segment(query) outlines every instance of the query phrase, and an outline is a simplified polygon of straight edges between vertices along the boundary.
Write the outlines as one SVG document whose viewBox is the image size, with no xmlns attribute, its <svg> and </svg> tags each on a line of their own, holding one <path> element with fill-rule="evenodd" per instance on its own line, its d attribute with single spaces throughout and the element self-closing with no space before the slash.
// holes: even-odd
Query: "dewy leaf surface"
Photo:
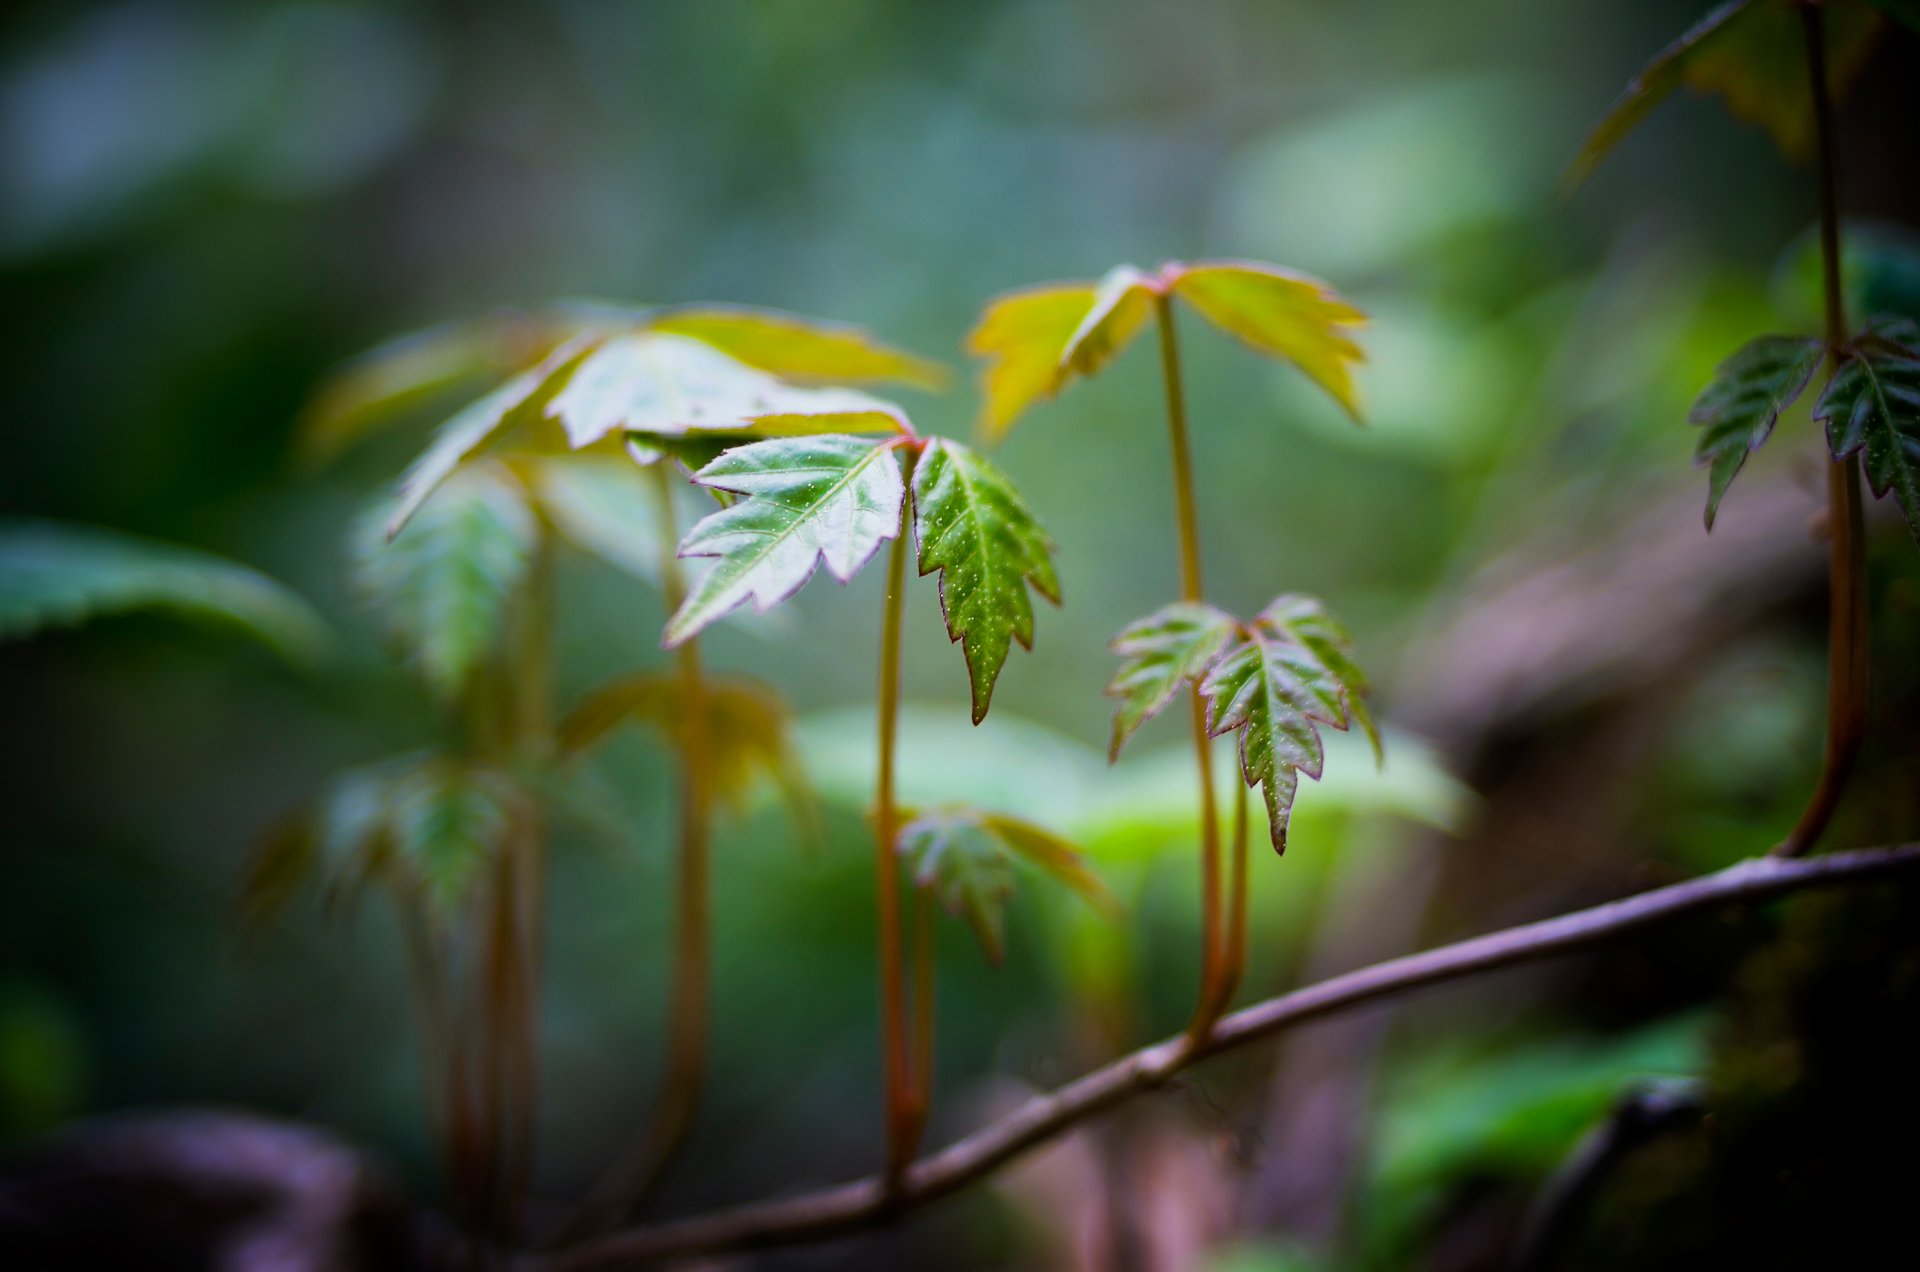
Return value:
<svg viewBox="0 0 1920 1272">
<path fill-rule="evenodd" d="M 851 578 L 899 528 L 904 486 L 892 444 L 844 435 L 768 439 L 731 450 L 695 474 L 697 483 L 742 496 L 740 501 L 708 516 L 693 528 L 680 545 L 680 555 L 718 557 L 667 624 L 665 643 L 674 646 L 749 600 L 763 612 L 799 590 L 821 560 L 842 583 Z"/>
<path fill-rule="evenodd" d="M 1125 741 L 1147 720 L 1164 708 L 1187 682 L 1197 683 L 1213 665 L 1238 627 L 1232 616 L 1204 603 L 1176 602 L 1124 628 L 1114 639 L 1110 648 L 1124 660 L 1104 692 L 1122 700 L 1115 713 L 1108 757 L 1116 760 Z"/>
<path fill-rule="evenodd" d="M 1044 533 L 1009 480 L 975 451 L 949 440 L 936 438 L 927 444 L 913 473 L 919 571 L 923 575 L 940 570 L 940 599 L 950 638 L 961 643 L 970 678 L 973 722 L 979 723 L 987 713 L 994 686 L 1013 640 L 1031 649 L 1034 619 L 1028 584 L 1057 604 L 1061 593 Z"/>
<path fill-rule="evenodd" d="M 1718 6 L 1647 64 L 1588 136 L 1567 175 L 1566 185 L 1577 185 L 1660 102 L 1680 86 L 1721 96 L 1734 117 L 1763 126 L 1789 156 L 1803 157 L 1811 146 L 1813 113 L 1807 73 L 1803 26 L 1795 0 L 1736 0 Z M 1880 20 L 1876 14 L 1861 5 L 1831 3 L 1823 5 L 1828 81 L 1835 96 L 1842 96 L 1864 63 Z"/>
<path fill-rule="evenodd" d="M 1062 354 L 1095 301 L 1095 287 L 1085 284 L 1056 284 L 1008 293 L 991 301 L 967 339 L 968 353 L 986 360 L 981 376 L 983 406 L 979 429 L 989 441 L 1001 440 L 1029 405 L 1056 394 L 1065 382 Z"/>
<path fill-rule="evenodd" d="M 662 311 L 647 324 L 651 331 L 689 337 L 707 343 L 741 362 L 787 380 L 829 384 L 896 383 L 929 389 L 944 388 L 950 376 L 944 366 L 888 346 L 857 326 L 813 319 L 773 310 L 731 306 L 692 306 Z"/>
<path fill-rule="evenodd" d="M 1766 336 L 1753 340 L 1719 365 L 1714 378 L 1694 402 L 1687 419 L 1703 429 L 1696 447 L 1695 464 L 1710 467 L 1710 484 L 1704 520 L 1711 530 L 1721 499 L 1751 453 L 1756 452 L 1771 434 L 1780 415 L 1801 395 L 1824 355 L 1822 342 L 1802 337 Z"/>
<path fill-rule="evenodd" d="M 766 435 L 911 431 L 900 408 L 853 389 L 796 387 L 740 361 L 701 341 L 684 335 L 644 332 L 611 338 L 584 358 L 550 407 L 575 449 L 587 447 L 619 431 L 671 435 L 693 432 L 753 432 Z"/>
<path fill-rule="evenodd" d="M 0 639 L 23 638 L 47 629 L 76 626 L 97 618 L 157 610 L 237 629 L 295 661 L 311 660 L 327 645 L 329 632 L 317 613 L 291 590 L 255 570 L 219 556 L 89 526 L 46 521 L 0 519 Z"/>
<path fill-rule="evenodd" d="M 1318 279 L 1264 264 L 1228 261 L 1174 266 L 1173 291 L 1213 324 L 1261 352 L 1288 361 L 1333 398 L 1357 422 L 1362 414 L 1352 368 L 1365 360 L 1363 352 L 1350 333 L 1366 323 L 1366 316 Z"/>
<path fill-rule="evenodd" d="M 1894 492 L 1916 541 L 1920 543 L 1920 325 L 1907 318 L 1875 319 L 1854 342 L 1815 405 L 1814 419 L 1825 422 L 1830 453 L 1838 460 L 1859 453 L 1868 484 L 1877 497 Z"/>
<path fill-rule="evenodd" d="M 1363 702 L 1367 682 L 1346 652 L 1347 634 L 1314 598 L 1290 594 L 1276 598 L 1251 625 L 1250 635 L 1218 661 L 1200 685 L 1208 704 L 1209 730 L 1215 737 L 1236 730 L 1243 780 L 1249 785 L 1261 784 L 1268 813 L 1271 839 L 1277 852 L 1285 851 L 1287 824 L 1300 772 L 1318 780 L 1323 769 L 1324 751 L 1317 725 L 1322 723 L 1344 730 L 1357 719 L 1379 753 L 1379 735 Z"/>
</svg>

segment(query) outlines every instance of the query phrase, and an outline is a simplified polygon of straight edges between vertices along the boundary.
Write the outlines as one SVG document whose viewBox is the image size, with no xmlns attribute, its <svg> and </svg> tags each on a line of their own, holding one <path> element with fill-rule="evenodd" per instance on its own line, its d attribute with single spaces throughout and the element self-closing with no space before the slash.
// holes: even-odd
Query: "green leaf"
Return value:
<svg viewBox="0 0 1920 1272">
<path fill-rule="evenodd" d="M 533 369 L 518 375 L 502 387 L 466 407 L 442 425 L 425 452 L 416 459 L 402 478 L 396 507 L 384 530 L 389 538 L 396 537 L 424 502 L 462 463 L 483 450 L 511 427 L 539 423 L 547 403 L 566 383 L 599 340 L 596 336 L 579 336 L 558 348 Z"/>
<path fill-rule="evenodd" d="M 389 796 L 394 875 L 399 887 L 422 901 L 430 914 L 443 919 L 454 916 L 468 904 L 489 867 L 499 856 L 514 821 L 515 789 L 507 775 L 481 764 L 445 759 L 426 762 L 401 774 Z"/>
<path fill-rule="evenodd" d="M 1038 826 L 1010 816 L 964 807 L 941 807 L 916 814 L 900 829 L 895 848 L 908 863 L 916 886 L 930 890 L 948 912 L 965 921 L 974 932 L 989 960 L 998 965 L 1004 954 L 1004 911 L 1015 889 L 1015 862 L 1024 859 L 1111 914 L 1119 908 L 1108 889 L 1086 866 L 1079 851 L 1062 838 Z"/>
<path fill-rule="evenodd" d="M 475 669 L 497 645 L 504 624 L 507 605 L 526 575 L 539 526 L 522 489 L 499 465 L 467 466 L 447 481 L 399 536 L 389 541 L 376 531 L 362 534 L 354 564 L 356 583 L 381 615 L 390 636 L 438 694 L 449 699 L 458 695 Z"/>
<path fill-rule="evenodd" d="M 905 415 L 896 406 L 852 389 L 797 387 L 739 361 L 701 341 L 682 335 L 645 332 L 612 338 L 587 355 L 551 404 L 574 448 L 587 447 L 618 431 L 671 435 L 691 432 L 776 435 L 877 432 L 911 433 Z"/>
<path fill-rule="evenodd" d="M 1366 316 L 1318 279 L 1270 265 L 1252 262 L 1222 261 L 1167 266 L 1174 293 L 1194 307 L 1206 320 L 1261 352 L 1288 361 L 1332 397 L 1358 423 L 1362 410 L 1351 372 L 1365 355 L 1349 333 L 1366 322 Z"/>
<path fill-rule="evenodd" d="M 538 456 L 519 466 L 541 514 L 569 543 L 657 587 L 664 548 L 660 527 L 659 493 L 654 482 L 622 456 L 588 455 Z"/>
<path fill-rule="evenodd" d="M 1920 323 L 1903 318 L 1873 320 L 1848 349 L 1814 408 L 1813 419 L 1825 422 L 1830 452 L 1837 461 L 1859 453 L 1868 483 L 1876 497 L 1895 493 L 1916 539 L 1920 542 Z"/>
<path fill-rule="evenodd" d="M 0 639 L 24 638 L 52 628 L 76 626 L 94 619 L 154 609 L 242 631 L 296 662 L 314 660 L 329 642 L 328 628 L 308 604 L 284 586 L 250 568 L 218 556 L 94 527 L 24 519 L 0 519 Z"/>
<path fill-rule="evenodd" d="M 1164 708 L 1186 683 L 1197 683 L 1214 664 L 1238 628 L 1234 617 L 1204 603 L 1175 602 L 1124 628 L 1109 645 L 1124 661 L 1104 692 L 1122 700 L 1115 713 L 1109 750 L 1109 760 L 1116 760 L 1125 741 L 1147 720 Z"/>
<path fill-rule="evenodd" d="M 842 435 L 772 439 L 732 449 L 696 473 L 696 483 L 742 496 L 742 501 L 713 513 L 692 528 L 679 547 L 681 557 L 717 557 L 666 626 L 665 644 L 675 646 L 749 600 L 764 612 L 799 590 L 822 560 L 835 578 L 845 583 L 872 558 L 882 542 L 898 535 L 904 488 L 892 443 Z"/>
<path fill-rule="evenodd" d="M 813 319 L 773 310 L 730 306 L 692 306 L 662 311 L 647 324 L 651 331 L 689 337 L 709 344 L 739 361 L 786 380 L 833 384 L 868 383 L 898 383 L 930 389 L 944 388 L 949 378 L 946 367 L 888 346 L 856 326 Z"/>
<path fill-rule="evenodd" d="M 1091 305 L 1057 356 L 1065 373 L 1091 376 L 1103 369 L 1130 344 L 1152 315 L 1162 282 L 1130 265 L 1121 265 L 1109 271 L 1096 286 Z"/>
<path fill-rule="evenodd" d="M 1806 66 L 1805 36 L 1797 0 L 1737 0 L 1718 6 L 1644 67 L 1589 135 L 1564 180 L 1568 189 L 1584 181 L 1601 159 L 1678 87 L 1721 95 L 1732 115 L 1765 128 L 1789 157 L 1804 157 L 1812 144 L 1813 110 Z M 1864 63 L 1880 20 L 1871 10 L 1851 5 L 1823 4 L 1828 84 L 1836 98 L 1842 97 Z"/>
<path fill-rule="evenodd" d="M 987 714 L 993 689 L 1013 640 L 1031 649 L 1034 619 L 1028 585 L 1058 605 L 1060 590 L 1045 535 L 1009 480 L 975 451 L 949 440 L 935 438 L 926 445 L 915 469 L 913 481 L 921 575 L 940 570 L 940 597 L 949 637 L 962 645 L 971 687 L 973 723 L 978 724 Z"/>
<path fill-rule="evenodd" d="M 1719 365 L 1714 378 L 1693 404 L 1687 419 L 1703 429 L 1695 451 L 1695 464 L 1710 467 L 1710 485 L 1705 515 L 1706 527 L 1711 530 L 1721 499 L 1751 453 L 1756 452 L 1771 434 L 1780 415 L 1801 395 L 1824 353 L 1821 341 L 1798 337 L 1765 336 L 1752 341 Z"/>
<path fill-rule="evenodd" d="M 1013 292 L 992 300 L 967 338 L 968 353 L 986 360 L 981 376 L 983 406 L 979 427 L 989 442 L 1001 440 L 1024 411 L 1036 401 L 1054 396 L 1066 381 L 1061 355 L 1095 301 L 1095 287 L 1084 284 L 1055 284 Z"/>
<path fill-rule="evenodd" d="M 1317 725 L 1323 723 L 1342 730 L 1357 720 L 1379 754 L 1379 734 L 1364 704 L 1367 682 L 1347 653 L 1350 637 L 1314 598 L 1289 593 L 1276 598 L 1252 624 L 1247 637 L 1216 663 L 1199 686 L 1209 708 L 1209 730 L 1213 737 L 1238 730 L 1242 778 L 1249 785 L 1262 784 L 1274 849 L 1285 852 L 1287 822 L 1301 772 L 1316 780 L 1321 776 L 1324 752 Z"/>
</svg>

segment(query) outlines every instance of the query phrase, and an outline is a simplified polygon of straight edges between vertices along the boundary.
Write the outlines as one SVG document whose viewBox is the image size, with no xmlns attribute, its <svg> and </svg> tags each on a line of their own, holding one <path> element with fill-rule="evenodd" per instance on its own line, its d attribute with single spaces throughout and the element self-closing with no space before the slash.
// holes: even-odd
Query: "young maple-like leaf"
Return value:
<svg viewBox="0 0 1920 1272">
<path fill-rule="evenodd" d="M 948 911 L 969 924 L 990 961 L 998 965 L 1004 954 L 1004 910 L 1015 889 L 1015 861 L 1026 861 L 1110 914 L 1119 910 L 1115 900 L 1073 845 L 1046 829 L 1012 816 L 965 807 L 942 807 L 914 814 L 900 830 L 895 849 L 908 861 L 916 886 L 930 890 Z"/>
<path fill-rule="evenodd" d="M 573 448 L 589 447 L 616 432 L 670 435 L 698 432 L 782 436 L 832 433 L 911 432 L 903 413 L 895 406 L 854 389 L 798 387 L 748 365 L 691 336 L 648 331 L 611 338 L 587 355 L 552 401 L 550 412 L 559 420 Z"/>
<path fill-rule="evenodd" d="M 919 573 L 940 572 L 940 598 L 949 636 L 961 644 L 970 678 L 973 722 L 978 724 L 987 714 L 994 686 L 1014 640 L 1031 649 L 1034 620 L 1028 584 L 1057 605 L 1061 595 L 1046 536 L 1009 480 L 975 451 L 948 439 L 934 439 L 926 445 L 913 474 Z"/>
<path fill-rule="evenodd" d="M 701 306 L 675 307 L 655 313 L 647 323 L 650 331 L 696 338 L 742 362 L 787 380 L 829 384 L 896 383 L 931 389 L 943 389 L 950 378 L 946 367 L 881 343 L 860 327 L 747 306 Z"/>
<path fill-rule="evenodd" d="M 1094 303 L 1095 289 L 1091 284 L 1060 284 L 1020 290 L 992 300 L 967 338 L 968 353 L 986 360 L 981 376 L 983 406 L 979 429 L 990 441 L 1000 440 L 1029 405 L 1057 394 L 1065 379 L 1061 355 Z"/>
<path fill-rule="evenodd" d="M 449 479 L 397 537 L 389 541 L 376 530 L 362 535 L 354 561 L 355 582 L 381 616 L 388 633 L 436 692 L 449 699 L 460 693 L 473 671 L 498 642 L 510 598 L 527 575 L 538 527 L 523 490 L 498 464 L 465 467 Z"/>
<path fill-rule="evenodd" d="M 1679 87 L 1720 95 L 1734 117 L 1763 126 L 1790 157 L 1804 156 L 1812 142 L 1813 108 L 1806 66 L 1805 32 L 1799 0 L 1733 0 L 1718 6 L 1648 63 L 1587 137 L 1564 181 L 1569 189 L 1585 180 L 1596 165 L 1657 105 Z M 1863 65 L 1880 21 L 1877 14 L 1861 4 L 1829 3 L 1822 5 L 1825 34 L 1827 81 L 1835 95 L 1843 94 Z"/>
<path fill-rule="evenodd" d="M 739 502 L 713 513 L 692 528 L 678 548 L 682 557 L 717 557 L 666 626 L 665 644 L 675 646 L 750 599 L 763 612 L 799 590 L 822 560 L 835 578 L 845 582 L 871 559 L 883 541 L 897 536 L 905 490 L 892 443 L 844 435 L 770 439 L 732 449 L 694 474 L 697 483 L 742 496 Z"/>
<path fill-rule="evenodd" d="M 1314 598 L 1290 594 L 1276 598 L 1249 627 L 1246 637 L 1216 662 L 1199 687 L 1208 704 L 1209 730 L 1214 737 L 1236 730 L 1243 781 L 1262 786 L 1275 851 L 1285 851 L 1287 822 L 1301 772 L 1317 780 L 1322 774 L 1324 752 L 1317 725 L 1322 723 L 1343 730 L 1358 721 L 1379 755 L 1380 737 L 1363 701 L 1367 682 L 1347 653 L 1348 635 Z"/>
<path fill-rule="evenodd" d="M 1131 343 L 1152 316 L 1155 300 L 1162 290 L 1161 281 L 1128 264 L 1111 269 L 1097 284 L 1089 308 L 1057 357 L 1065 373 L 1087 376 L 1097 374 Z"/>
<path fill-rule="evenodd" d="M 1217 327 L 1263 353 L 1286 360 L 1333 398 L 1356 423 L 1362 414 L 1352 371 L 1365 355 L 1350 333 L 1366 323 L 1366 316 L 1318 279 L 1265 264 L 1227 261 L 1182 265 L 1173 276 L 1173 292 Z"/>
<path fill-rule="evenodd" d="M 1757 451 L 1773 431 L 1779 417 L 1801 395 L 1825 353 L 1822 341 L 1799 337 L 1763 336 L 1746 345 L 1719 365 L 1712 380 L 1689 410 L 1688 421 L 1703 428 L 1696 448 L 1695 464 L 1710 468 L 1710 482 L 1704 524 L 1711 530 L 1721 499 L 1751 453 Z"/>
<path fill-rule="evenodd" d="M 1825 422 L 1830 452 L 1837 461 L 1859 453 L 1867 480 L 1876 497 L 1894 492 L 1916 539 L 1920 542 L 1920 324 L 1905 318 L 1884 318 L 1871 322 L 1849 347 L 1814 408 L 1814 419 Z"/>
<path fill-rule="evenodd" d="M 1126 740 L 1146 721 L 1170 703 L 1184 684 L 1198 683 L 1211 668 L 1238 628 L 1235 618 L 1205 603 L 1175 602 L 1124 628 L 1109 645 L 1124 661 L 1104 692 L 1122 699 L 1114 717 L 1109 753 L 1110 760 L 1116 759 Z"/>
</svg>

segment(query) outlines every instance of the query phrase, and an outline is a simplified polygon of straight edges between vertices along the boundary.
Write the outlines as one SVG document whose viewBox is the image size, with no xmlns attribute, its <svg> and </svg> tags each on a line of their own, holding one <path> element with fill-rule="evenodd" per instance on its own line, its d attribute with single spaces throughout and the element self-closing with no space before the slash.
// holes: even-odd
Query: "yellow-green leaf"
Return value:
<svg viewBox="0 0 1920 1272">
<path fill-rule="evenodd" d="M 1012 292 L 991 301 L 967 339 L 968 353 L 986 360 L 980 379 L 983 404 L 979 427 L 989 442 L 1003 438 L 1017 419 L 1032 403 L 1055 395 L 1063 385 L 1062 353 L 1094 303 L 1095 287 L 1085 284 L 1056 284 Z"/>
<path fill-rule="evenodd" d="M 1352 337 L 1367 317 L 1320 280 L 1274 266 L 1250 262 L 1224 261 L 1168 266 L 1174 292 L 1213 324 L 1261 352 L 1290 362 L 1358 421 L 1362 412 L 1352 371 L 1366 356 Z"/>
<path fill-rule="evenodd" d="M 662 311 L 649 321 L 649 330 L 698 339 L 751 366 L 787 380 L 827 384 L 896 383 L 930 389 L 944 388 L 950 375 L 944 366 L 888 346 L 857 326 L 819 320 L 773 310 L 728 306 L 692 306 Z"/>
<path fill-rule="evenodd" d="M 1159 289 L 1158 280 L 1129 265 L 1121 265 L 1109 271 L 1098 283 L 1091 306 L 1069 337 L 1058 357 L 1066 373 L 1090 376 L 1098 373 L 1131 342 L 1152 315 Z"/>
</svg>

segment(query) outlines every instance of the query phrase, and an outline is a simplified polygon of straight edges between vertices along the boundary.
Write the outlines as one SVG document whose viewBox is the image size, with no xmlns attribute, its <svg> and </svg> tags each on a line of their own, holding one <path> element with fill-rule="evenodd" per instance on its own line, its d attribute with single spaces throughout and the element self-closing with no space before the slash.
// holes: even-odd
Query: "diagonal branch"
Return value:
<svg viewBox="0 0 1920 1272">
<path fill-rule="evenodd" d="M 878 1175 L 792 1198 L 756 1203 L 629 1230 L 519 1260 L 516 1272 L 603 1272 L 648 1266 L 663 1260 L 755 1247 L 815 1241 L 878 1225 L 976 1182 L 1024 1152 L 1134 1095 L 1155 1089 L 1179 1071 L 1209 1056 L 1279 1033 L 1292 1026 L 1432 984 L 1575 950 L 1678 916 L 1733 902 L 1749 903 L 1814 887 L 1867 880 L 1920 866 L 1920 842 L 1799 859 L 1753 858 L 1721 871 L 1619 900 L 1386 961 L 1272 998 L 1219 1020 L 1203 1042 L 1184 1035 L 1137 1051 L 1048 1094 L 1033 1097 L 1006 1117 L 913 1164 L 890 1192 Z"/>
</svg>

